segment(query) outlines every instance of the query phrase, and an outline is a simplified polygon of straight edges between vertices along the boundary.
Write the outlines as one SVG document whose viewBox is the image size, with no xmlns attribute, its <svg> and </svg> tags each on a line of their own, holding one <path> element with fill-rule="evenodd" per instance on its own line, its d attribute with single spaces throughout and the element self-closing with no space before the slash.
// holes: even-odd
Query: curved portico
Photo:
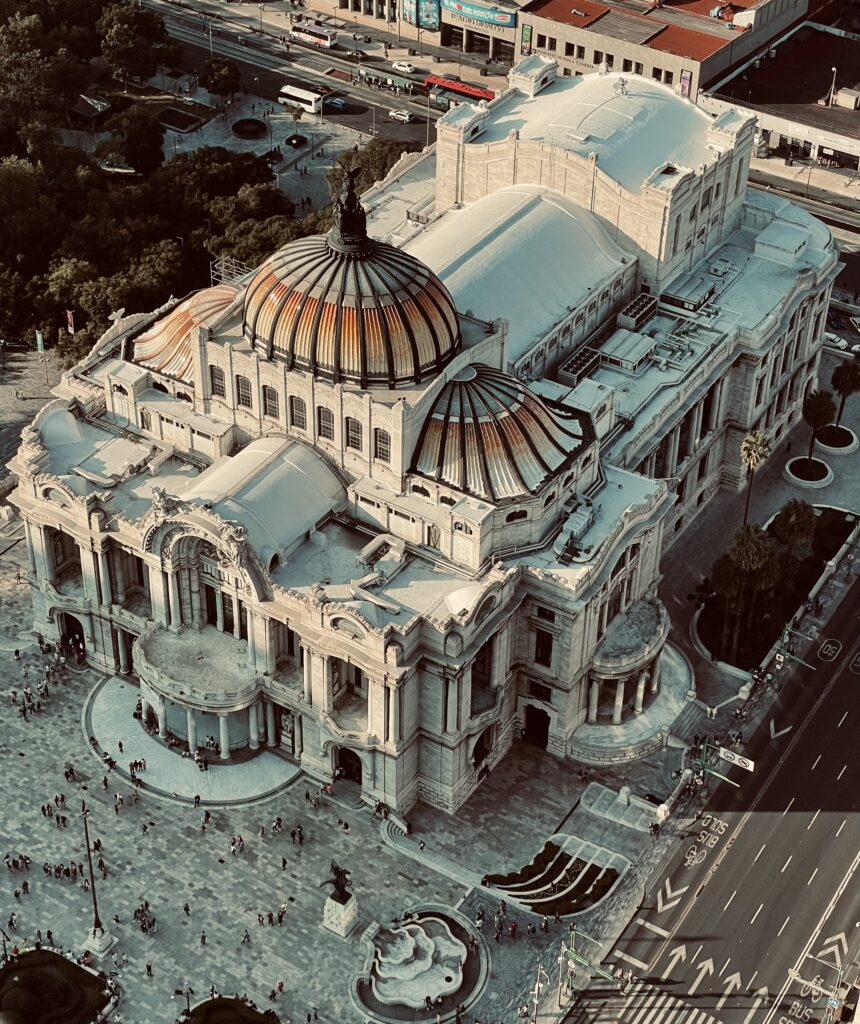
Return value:
<svg viewBox="0 0 860 1024">
<path fill-rule="evenodd" d="M 660 656 L 669 632 L 669 618 L 663 603 L 654 598 L 639 601 L 614 619 L 594 654 L 589 674 L 589 696 L 587 722 L 594 724 L 602 720 L 618 725 L 631 715 L 640 715 L 644 710 L 648 696 L 658 694 L 660 685 Z"/>
</svg>

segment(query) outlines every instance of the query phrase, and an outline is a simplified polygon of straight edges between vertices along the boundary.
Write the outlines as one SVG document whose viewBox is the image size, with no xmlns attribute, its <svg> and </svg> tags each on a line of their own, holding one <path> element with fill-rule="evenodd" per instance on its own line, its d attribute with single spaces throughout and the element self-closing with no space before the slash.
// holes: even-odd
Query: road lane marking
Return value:
<svg viewBox="0 0 860 1024">
<path fill-rule="evenodd" d="M 837 781 L 841 780 L 841 778 L 847 768 L 847 763 L 840 772 L 837 777 Z"/>
<path fill-rule="evenodd" d="M 811 770 L 814 770 L 817 766 L 821 759 L 822 755 L 820 754 L 819 754 L 812 766 Z"/>
<path fill-rule="evenodd" d="M 778 934 L 778 938 L 780 936 L 787 925 L 790 919 L 790 917 L 786 917 L 785 921 L 779 930 Z M 751 981 L 750 984 L 752 983 Z"/>
<path fill-rule="evenodd" d="M 792 855 L 790 855 L 783 866 L 782 870 L 781 868 L 781 873 L 784 873 L 785 870 L 791 861 L 792 859 Z"/>
<path fill-rule="evenodd" d="M 839 721 L 837 725 L 837 728 L 841 727 L 844 721 L 847 716 L 848 712 L 846 711 L 843 715 Z"/>
<path fill-rule="evenodd" d="M 783 817 L 786 814 L 793 804 L 796 797 L 792 797 L 788 805 L 785 809 L 783 813 Z"/>
<path fill-rule="evenodd" d="M 647 970 L 649 965 L 621 951 L 617 951 L 612 954 L 617 959 L 621 959 L 632 964 L 642 970 Z"/>
<path fill-rule="evenodd" d="M 691 959 L 693 962 L 696 959 L 703 948 L 703 944 L 700 944 L 695 953 Z"/>
<path fill-rule="evenodd" d="M 649 929 L 664 938 L 668 937 L 670 932 L 642 918 L 637 918 L 636 923 Z"/>
<path fill-rule="evenodd" d="M 728 900 L 724 907 L 724 912 L 726 911 L 734 898 L 737 892 L 737 890 L 735 890 L 731 895 Z"/>
<path fill-rule="evenodd" d="M 817 809 L 806 830 L 809 831 L 820 813 L 820 809 Z"/>
<path fill-rule="evenodd" d="M 754 857 L 754 862 L 758 860 L 762 852 L 764 851 L 766 844 L 763 844 L 762 846 L 756 855 L 755 859 Z"/>
<path fill-rule="evenodd" d="M 807 886 L 809 886 L 818 872 L 818 868 L 815 868 L 807 883 Z"/>
<path fill-rule="evenodd" d="M 728 966 L 731 961 L 731 957 L 729 957 L 726 961 L 723 966 L 719 971 L 718 973 L 721 977 L 724 972 Z"/>
<path fill-rule="evenodd" d="M 846 823 L 847 823 L 847 819 L 844 819 L 839 828 L 836 834 L 836 837 L 838 837 L 843 829 Z"/>
<path fill-rule="evenodd" d="M 757 976 L 758 972 L 758 970 L 756 970 L 756 971 L 750 980 L 747 987 L 751 989 L 754 981 Z"/>
<path fill-rule="evenodd" d="M 763 908 L 763 904 L 761 904 L 753 916 L 750 922 L 750 924 L 754 923 L 760 912 Z"/>
</svg>

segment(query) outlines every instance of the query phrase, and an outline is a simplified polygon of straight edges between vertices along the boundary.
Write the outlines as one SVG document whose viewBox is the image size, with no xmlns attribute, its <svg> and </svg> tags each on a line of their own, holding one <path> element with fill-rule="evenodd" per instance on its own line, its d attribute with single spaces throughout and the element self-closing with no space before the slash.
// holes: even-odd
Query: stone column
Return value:
<svg viewBox="0 0 860 1024">
<path fill-rule="evenodd" d="M 612 720 L 612 724 L 616 725 L 621 724 L 623 711 L 625 687 L 625 678 L 617 680 L 616 689 L 615 701 Z"/>
<path fill-rule="evenodd" d="M 203 622 L 200 590 L 199 573 L 195 567 L 188 568 L 188 575 L 192 620 L 194 627 L 199 629 Z"/>
<path fill-rule="evenodd" d="M 377 737 L 382 737 L 385 732 L 385 724 L 384 720 L 385 708 L 384 684 L 379 679 L 367 678 L 368 733 Z"/>
<path fill-rule="evenodd" d="M 499 656 L 501 644 L 501 631 L 497 631 L 491 639 L 489 655 L 489 670 L 488 674 L 489 678 L 489 686 L 493 689 L 497 688 L 499 681 L 498 677 L 499 673 Z"/>
<path fill-rule="evenodd" d="M 24 519 L 25 536 L 26 540 L 29 569 L 34 575 L 36 571 L 36 563 L 31 526 L 29 521 Z"/>
<path fill-rule="evenodd" d="M 311 651 L 308 647 L 302 646 L 303 656 L 303 681 L 304 691 L 303 696 L 305 701 L 308 705 L 312 705 L 312 673 L 313 669 L 312 662 L 313 655 Z"/>
<path fill-rule="evenodd" d="M 166 702 L 163 696 L 159 695 L 158 700 L 158 704 L 156 710 L 158 721 L 159 737 L 163 739 L 167 737 L 166 710 Z"/>
<path fill-rule="evenodd" d="M 219 721 L 219 736 L 220 758 L 226 760 L 230 758 L 229 749 L 229 733 L 228 716 L 225 712 L 218 715 Z"/>
<path fill-rule="evenodd" d="M 196 715 L 195 710 L 191 708 L 186 708 L 187 736 L 189 749 L 193 755 L 197 747 L 196 722 Z"/>
<path fill-rule="evenodd" d="M 149 580 L 150 603 L 152 610 L 152 618 L 159 625 L 164 627 L 167 623 L 163 578 L 160 566 L 154 566 L 146 564 Z"/>
<path fill-rule="evenodd" d="M 680 439 L 680 424 L 674 428 L 669 436 L 666 464 L 666 476 L 670 477 L 675 475 L 678 464 L 678 458 Z"/>
<path fill-rule="evenodd" d="M 44 578 L 49 581 L 53 581 L 55 574 L 55 567 L 53 557 L 53 553 L 48 532 L 47 527 L 37 526 L 36 528 L 38 541 L 38 548 L 44 572 Z"/>
<path fill-rule="evenodd" d="M 126 579 L 123 564 L 124 552 L 118 548 L 113 550 L 113 559 L 114 575 L 116 587 L 116 603 L 122 605 L 126 596 Z"/>
<path fill-rule="evenodd" d="M 111 583 L 107 553 L 105 550 L 98 550 L 99 575 L 100 591 L 100 603 L 104 606 L 110 606 L 112 602 L 112 598 Z"/>
<path fill-rule="evenodd" d="M 331 657 L 323 656 L 322 659 L 323 685 L 323 712 L 327 714 L 331 714 L 334 708 L 333 701 L 333 690 L 332 667 Z"/>
<path fill-rule="evenodd" d="M 224 620 L 223 597 L 221 590 L 216 590 L 216 627 L 219 632 L 224 632 Z"/>
<path fill-rule="evenodd" d="M 127 639 L 125 631 L 121 629 L 117 629 L 117 636 L 121 674 L 128 674 L 130 670 L 130 664 Z"/>
<path fill-rule="evenodd" d="M 251 704 L 248 709 L 249 739 L 249 745 L 250 749 L 255 750 L 259 748 L 259 724 L 257 706 L 256 704 Z"/>
<path fill-rule="evenodd" d="M 389 711 L 390 715 L 389 732 L 389 741 L 395 744 L 399 742 L 401 738 L 400 731 L 400 713 L 401 691 L 399 687 L 391 687 L 390 692 Z"/>
<path fill-rule="evenodd" d="M 656 450 L 647 457 L 646 474 L 647 476 L 653 478 L 655 474 L 657 453 Z"/>
<path fill-rule="evenodd" d="M 266 741 L 268 746 L 274 746 L 276 743 L 276 725 L 274 704 L 270 701 L 265 701 L 266 727 Z M 294 721 L 300 720 L 298 716 L 294 716 Z"/>
<path fill-rule="evenodd" d="M 457 732 L 458 712 L 458 679 L 454 677 L 450 677 L 443 681 L 447 688 L 446 720 L 445 725 L 445 732 Z"/>
<path fill-rule="evenodd" d="M 300 758 L 303 752 L 303 720 L 301 715 L 294 715 L 294 729 L 293 742 L 294 756 Z"/>
<path fill-rule="evenodd" d="M 169 571 L 168 576 L 170 603 L 170 626 L 177 629 L 182 623 L 180 593 L 176 571 Z"/>
<path fill-rule="evenodd" d="M 720 408 L 722 400 L 722 381 L 718 381 L 713 385 L 712 392 L 712 399 L 709 412 L 708 421 L 708 429 L 711 431 L 717 429 L 720 417 Z"/>
<path fill-rule="evenodd" d="M 460 711 L 459 720 L 464 723 L 467 723 L 471 717 L 472 672 L 474 667 L 472 662 L 463 669 L 461 680 L 460 697 Z"/>
<path fill-rule="evenodd" d="M 659 692 L 662 650 L 661 653 L 656 656 L 651 665 L 650 670 L 651 677 L 650 682 L 649 692 L 655 694 Z"/>
<path fill-rule="evenodd" d="M 266 667 L 265 671 L 269 675 L 275 674 L 277 669 L 277 643 L 278 623 L 268 618 L 264 618 L 265 632 L 266 656 Z"/>
<path fill-rule="evenodd" d="M 634 713 L 638 715 L 642 714 L 644 705 L 644 698 L 645 690 L 648 679 L 648 671 L 644 669 L 639 672 L 637 683 L 637 687 L 635 696 Z"/>
<path fill-rule="evenodd" d="M 587 721 L 592 724 L 597 722 L 599 700 L 601 681 L 599 678 L 592 678 L 590 682 L 589 705 L 588 710 Z"/>
<path fill-rule="evenodd" d="M 233 618 L 234 624 L 233 628 L 234 638 L 241 639 L 241 630 L 240 607 L 237 593 L 235 591 L 229 595 L 228 595 L 232 603 L 233 611 Z"/>
<path fill-rule="evenodd" d="M 256 644 L 255 633 L 256 617 L 250 608 L 246 608 L 247 626 L 247 663 L 252 672 L 256 670 Z"/>
</svg>

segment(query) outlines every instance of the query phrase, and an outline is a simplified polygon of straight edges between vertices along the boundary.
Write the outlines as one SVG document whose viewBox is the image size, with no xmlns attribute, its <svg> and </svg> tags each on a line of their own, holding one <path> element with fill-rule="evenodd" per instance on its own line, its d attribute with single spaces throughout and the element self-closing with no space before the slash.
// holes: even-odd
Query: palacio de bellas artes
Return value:
<svg viewBox="0 0 860 1024">
<path fill-rule="evenodd" d="M 223 778 L 268 755 L 299 791 L 350 782 L 355 804 L 405 824 L 418 805 L 454 816 L 517 749 L 544 748 L 560 765 L 636 759 L 663 745 L 697 685 L 689 660 L 669 638 L 671 610 L 657 597 L 661 562 L 717 494 L 746 484 L 739 442 L 756 428 L 779 440 L 799 421 L 804 397 L 816 384 L 838 249 L 827 226 L 783 197 L 747 188 L 755 118 L 732 109 L 714 118 L 660 82 L 609 72 L 564 79 L 550 58 L 532 54 L 514 66 L 497 100 L 456 106 L 439 118 L 434 144 L 402 157 L 385 179 L 359 196 L 348 168 L 334 191 L 332 230 L 290 243 L 248 273 L 225 273 L 209 287 L 153 310 L 125 310 L 79 363 L 67 371 L 20 438 L 10 502 L 25 527 L 34 636 L 69 644 L 74 656 L 100 672 L 100 690 L 84 722 L 84 740 L 107 751 L 95 723 L 98 702 L 121 701 L 129 724 L 188 766 L 190 754 Z"/>
</svg>

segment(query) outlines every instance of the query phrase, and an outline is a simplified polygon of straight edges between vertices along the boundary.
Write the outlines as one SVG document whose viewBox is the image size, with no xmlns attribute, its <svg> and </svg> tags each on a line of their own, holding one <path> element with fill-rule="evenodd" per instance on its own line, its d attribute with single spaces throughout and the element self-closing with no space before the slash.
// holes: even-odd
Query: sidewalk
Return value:
<svg viewBox="0 0 860 1024">
<path fill-rule="evenodd" d="M 837 206 L 848 211 L 860 213 L 860 176 L 857 172 L 849 173 L 843 170 L 824 168 L 812 163 L 795 160 L 791 166 L 786 164 L 784 159 L 775 155 L 768 158 L 750 158 L 750 179 L 757 183 L 769 183 L 803 197 Z"/>
</svg>

